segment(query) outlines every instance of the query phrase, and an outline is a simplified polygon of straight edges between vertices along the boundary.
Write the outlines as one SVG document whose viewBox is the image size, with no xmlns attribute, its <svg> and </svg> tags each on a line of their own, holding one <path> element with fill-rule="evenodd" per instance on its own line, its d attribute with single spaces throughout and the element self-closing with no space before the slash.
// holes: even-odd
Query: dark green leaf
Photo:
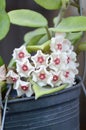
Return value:
<svg viewBox="0 0 86 130">
<path fill-rule="evenodd" d="M 4 0 L 0 0 L 0 10 L 5 10 L 6 6 L 6 1 Z"/>
<path fill-rule="evenodd" d="M 1 56 L 0 57 L 0 65 L 1 67 L 4 63 L 4 62 Z"/>
<path fill-rule="evenodd" d="M 78 50 L 81 51 L 86 51 L 86 42 L 82 42 L 84 43 L 80 43 L 78 47 Z"/>
<path fill-rule="evenodd" d="M 36 12 L 31 10 L 23 9 L 19 9 L 21 10 L 14 10 L 9 12 L 8 14 L 10 18 L 11 23 L 22 26 L 31 27 L 42 27 L 47 26 L 47 21 L 45 17 L 39 13 Z"/>
<path fill-rule="evenodd" d="M 59 32 L 73 32 L 82 31 L 86 31 L 86 17 L 84 16 L 76 16 L 74 17 L 64 18 L 59 25 L 55 28 L 51 28 L 52 31 Z"/>
<path fill-rule="evenodd" d="M 52 10 L 59 9 L 60 8 L 62 4 L 61 0 L 34 0 L 35 2 L 46 9 Z"/>
<path fill-rule="evenodd" d="M 9 30 L 10 26 L 10 21 L 8 16 L 6 12 L 0 11 L 0 40 L 2 40 L 7 34 Z"/>
<path fill-rule="evenodd" d="M 82 32 L 78 32 L 76 33 L 68 33 L 66 37 L 68 38 L 66 39 L 69 39 L 72 43 L 74 46 L 82 36 L 83 33 Z"/>
</svg>

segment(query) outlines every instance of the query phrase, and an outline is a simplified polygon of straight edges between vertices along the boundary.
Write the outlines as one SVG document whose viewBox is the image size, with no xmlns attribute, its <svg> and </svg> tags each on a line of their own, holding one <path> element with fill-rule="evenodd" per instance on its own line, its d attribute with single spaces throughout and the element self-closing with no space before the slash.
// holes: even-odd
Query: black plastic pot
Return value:
<svg viewBox="0 0 86 130">
<path fill-rule="evenodd" d="M 50 95 L 44 96 L 39 99 L 35 100 L 34 97 L 29 98 L 19 99 L 8 101 L 8 107 L 9 109 L 7 113 L 6 114 L 5 125 L 4 130 L 79 130 L 79 124 L 80 126 L 79 119 L 79 99 L 81 84 L 79 77 L 77 80 L 77 85 L 71 87 L 56 93 Z"/>
</svg>

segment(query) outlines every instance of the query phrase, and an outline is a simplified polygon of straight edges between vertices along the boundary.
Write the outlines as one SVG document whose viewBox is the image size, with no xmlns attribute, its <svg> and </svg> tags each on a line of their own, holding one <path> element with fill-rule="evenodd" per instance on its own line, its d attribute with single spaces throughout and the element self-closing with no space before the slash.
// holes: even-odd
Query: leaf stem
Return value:
<svg viewBox="0 0 86 130">
<path fill-rule="evenodd" d="M 62 8 L 61 8 L 57 17 L 57 24 L 56 22 L 55 27 L 57 27 L 57 26 L 61 21 L 62 20 L 66 10 L 70 3 L 69 2 L 66 6 L 66 4 L 63 0 L 62 4 Z"/>
<path fill-rule="evenodd" d="M 49 41 L 51 39 L 51 35 L 49 31 L 48 26 L 45 27 L 47 34 Z"/>
</svg>

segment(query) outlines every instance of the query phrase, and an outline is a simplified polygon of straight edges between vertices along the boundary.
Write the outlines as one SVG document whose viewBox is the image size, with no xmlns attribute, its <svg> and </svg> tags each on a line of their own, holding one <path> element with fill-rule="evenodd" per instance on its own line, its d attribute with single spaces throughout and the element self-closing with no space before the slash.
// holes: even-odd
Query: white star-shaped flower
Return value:
<svg viewBox="0 0 86 130">
<path fill-rule="evenodd" d="M 79 63 L 76 63 L 76 53 L 72 51 L 71 50 L 68 54 L 67 52 L 67 61 L 66 59 L 67 63 L 67 66 L 66 67 L 70 69 L 76 69 L 79 65 Z"/>
<path fill-rule="evenodd" d="M 36 68 L 39 68 L 41 66 L 48 66 L 48 62 L 49 56 L 50 55 L 42 53 L 41 49 L 40 51 L 39 49 L 35 55 L 31 57 L 32 60 L 35 65 Z"/>
<path fill-rule="evenodd" d="M 18 81 L 14 84 L 13 88 L 17 91 L 18 96 L 21 96 L 25 94 L 27 97 L 31 97 L 31 96 L 33 93 L 33 91 L 31 87 L 31 83 L 30 82 L 26 82 L 19 79 L 20 80 L 16 80 Z"/>
<path fill-rule="evenodd" d="M 16 81 L 20 78 L 19 75 L 12 70 L 9 70 L 6 76 L 7 80 L 7 83 L 13 83 L 18 82 Z"/>
<path fill-rule="evenodd" d="M 68 39 L 64 39 L 62 43 L 63 46 L 62 51 L 69 52 L 71 52 L 69 51 L 74 49 L 72 48 L 74 48 L 71 43 Z"/>
<path fill-rule="evenodd" d="M 17 68 L 16 69 L 18 73 L 21 77 L 29 77 L 32 71 L 34 71 L 34 68 L 31 64 L 28 59 L 24 60 L 22 61 L 24 62 L 17 62 L 16 66 Z"/>
<path fill-rule="evenodd" d="M 60 78 L 60 72 L 54 71 L 51 70 L 52 77 L 51 81 L 52 85 L 52 87 L 55 87 L 56 85 L 56 87 L 62 84 L 62 82 Z"/>
<path fill-rule="evenodd" d="M 73 46 L 72 46 L 70 41 L 67 39 L 66 40 L 63 36 L 59 36 L 57 34 L 55 38 L 54 36 L 51 40 L 50 48 L 52 52 L 56 52 L 59 51 L 63 52 L 67 52 L 71 50 L 73 50 Z"/>
<path fill-rule="evenodd" d="M 62 38 L 60 37 L 54 37 L 51 39 L 50 48 L 52 52 L 62 51 L 62 47 L 63 37 Z"/>
<path fill-rule="evenodd" d="M 55 70 L 55 71 L 59 71 L 65 68 L 67 56 L 65 52 L 61 52 L 63 53 L 51 53 L 50 57 L 51 59 L 49 64 L 49 68 Z"/>
<path fill-rule="evenodd" d="M 69 70 L 71 69 L 67 70 L 65 68 L 65 70 L 61 72 L 60 77 L 62 81 L 63 85 L 64 83 L 68 83 L 72 85 L 72 83 L 73 85 L 75 80 L 75 76 L 78 72 L 78 70 L 77 69 L 73 70 Z"/>
<path fill-rule="evenodd" d="M 36 82 L 40 87 L 44 86 L 48 84 L 51 85 L 51 82 L 50 82 L 52 78 L 52 74 L 47 71 L 46 68 L 42 67 L 40 69 L 33 72 L 32 75 L 32 80 Z"/>
<path fill-rule="evenodd" d="M 25 59 L 29 58 L 31 56 L 27 51 L 25 46 L 23 45 L 19 48 L 15 48 L 13 52 L 13 59 L 16 61 L 20 61 L 21 62 Z"/>
</svg>

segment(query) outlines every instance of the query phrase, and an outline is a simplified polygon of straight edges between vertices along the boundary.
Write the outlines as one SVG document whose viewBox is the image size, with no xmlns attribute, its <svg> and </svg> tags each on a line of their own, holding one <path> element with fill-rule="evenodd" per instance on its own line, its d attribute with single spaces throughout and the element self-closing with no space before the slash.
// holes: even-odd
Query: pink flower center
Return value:
<svg viewBox="0 0 86 130">
<path fill-rule="evenodd" d="M 30 88 L 26 86 L 25 86 L 21 86 L 21 89 L 24 91 L 26 91 Z"/>
<path fill-rule="evenodd" d="M 39 63 L 43 63 L 44 61 L 44 59 L 41 55 L 39 58 L 38 56 L 38 61 Z"/>
<path fill-rule="evenodd" d="M 64 76 L 67 78 L 69 77 L 69 72 L 67 71 Z"/>
<path fill-rule="evenodd" d="M 57 81 L 58 80 L 58 76 L 56 75 L 53 76 L 53 81 Z"/>
<path fill-rule="evenodd" d="M 19 58 L 24 58 L 24 52 L 19 52 L 18 55 Z"/>
<path fill-rule="evenodd" d="M 17 79 L 12 77 L 11 78 L 14 83 L 15 81 L 16 83 Z"/>
<path fill-rule="evenodd" d="M 28 71 L 28 66 L 27 65 L 23 65 L 22 68 L 23 71 Z"/>
<path fill-rule="evenodd" d="M 70 61 L 70 57 L 67 58 L 67 63 L 71 62 Z"/>
<path fill-rule="evenodd" d="M 56 65 L 60 64 L 60 60 L 61 59 L 57 58 L 54 60 L 54 62 Z"/>
<path fill-rule="evenodd" d="M 46 77 L 44 73 L 40 73 L 39 78 L 42 80 L 44 80 Z"/>
<path fill-rule="evenodd" d="M 58 43 L 60 44 L 57 44 L 57 48 L 58 50 L 62 50 L 62 44 Z"/>
</svg>

